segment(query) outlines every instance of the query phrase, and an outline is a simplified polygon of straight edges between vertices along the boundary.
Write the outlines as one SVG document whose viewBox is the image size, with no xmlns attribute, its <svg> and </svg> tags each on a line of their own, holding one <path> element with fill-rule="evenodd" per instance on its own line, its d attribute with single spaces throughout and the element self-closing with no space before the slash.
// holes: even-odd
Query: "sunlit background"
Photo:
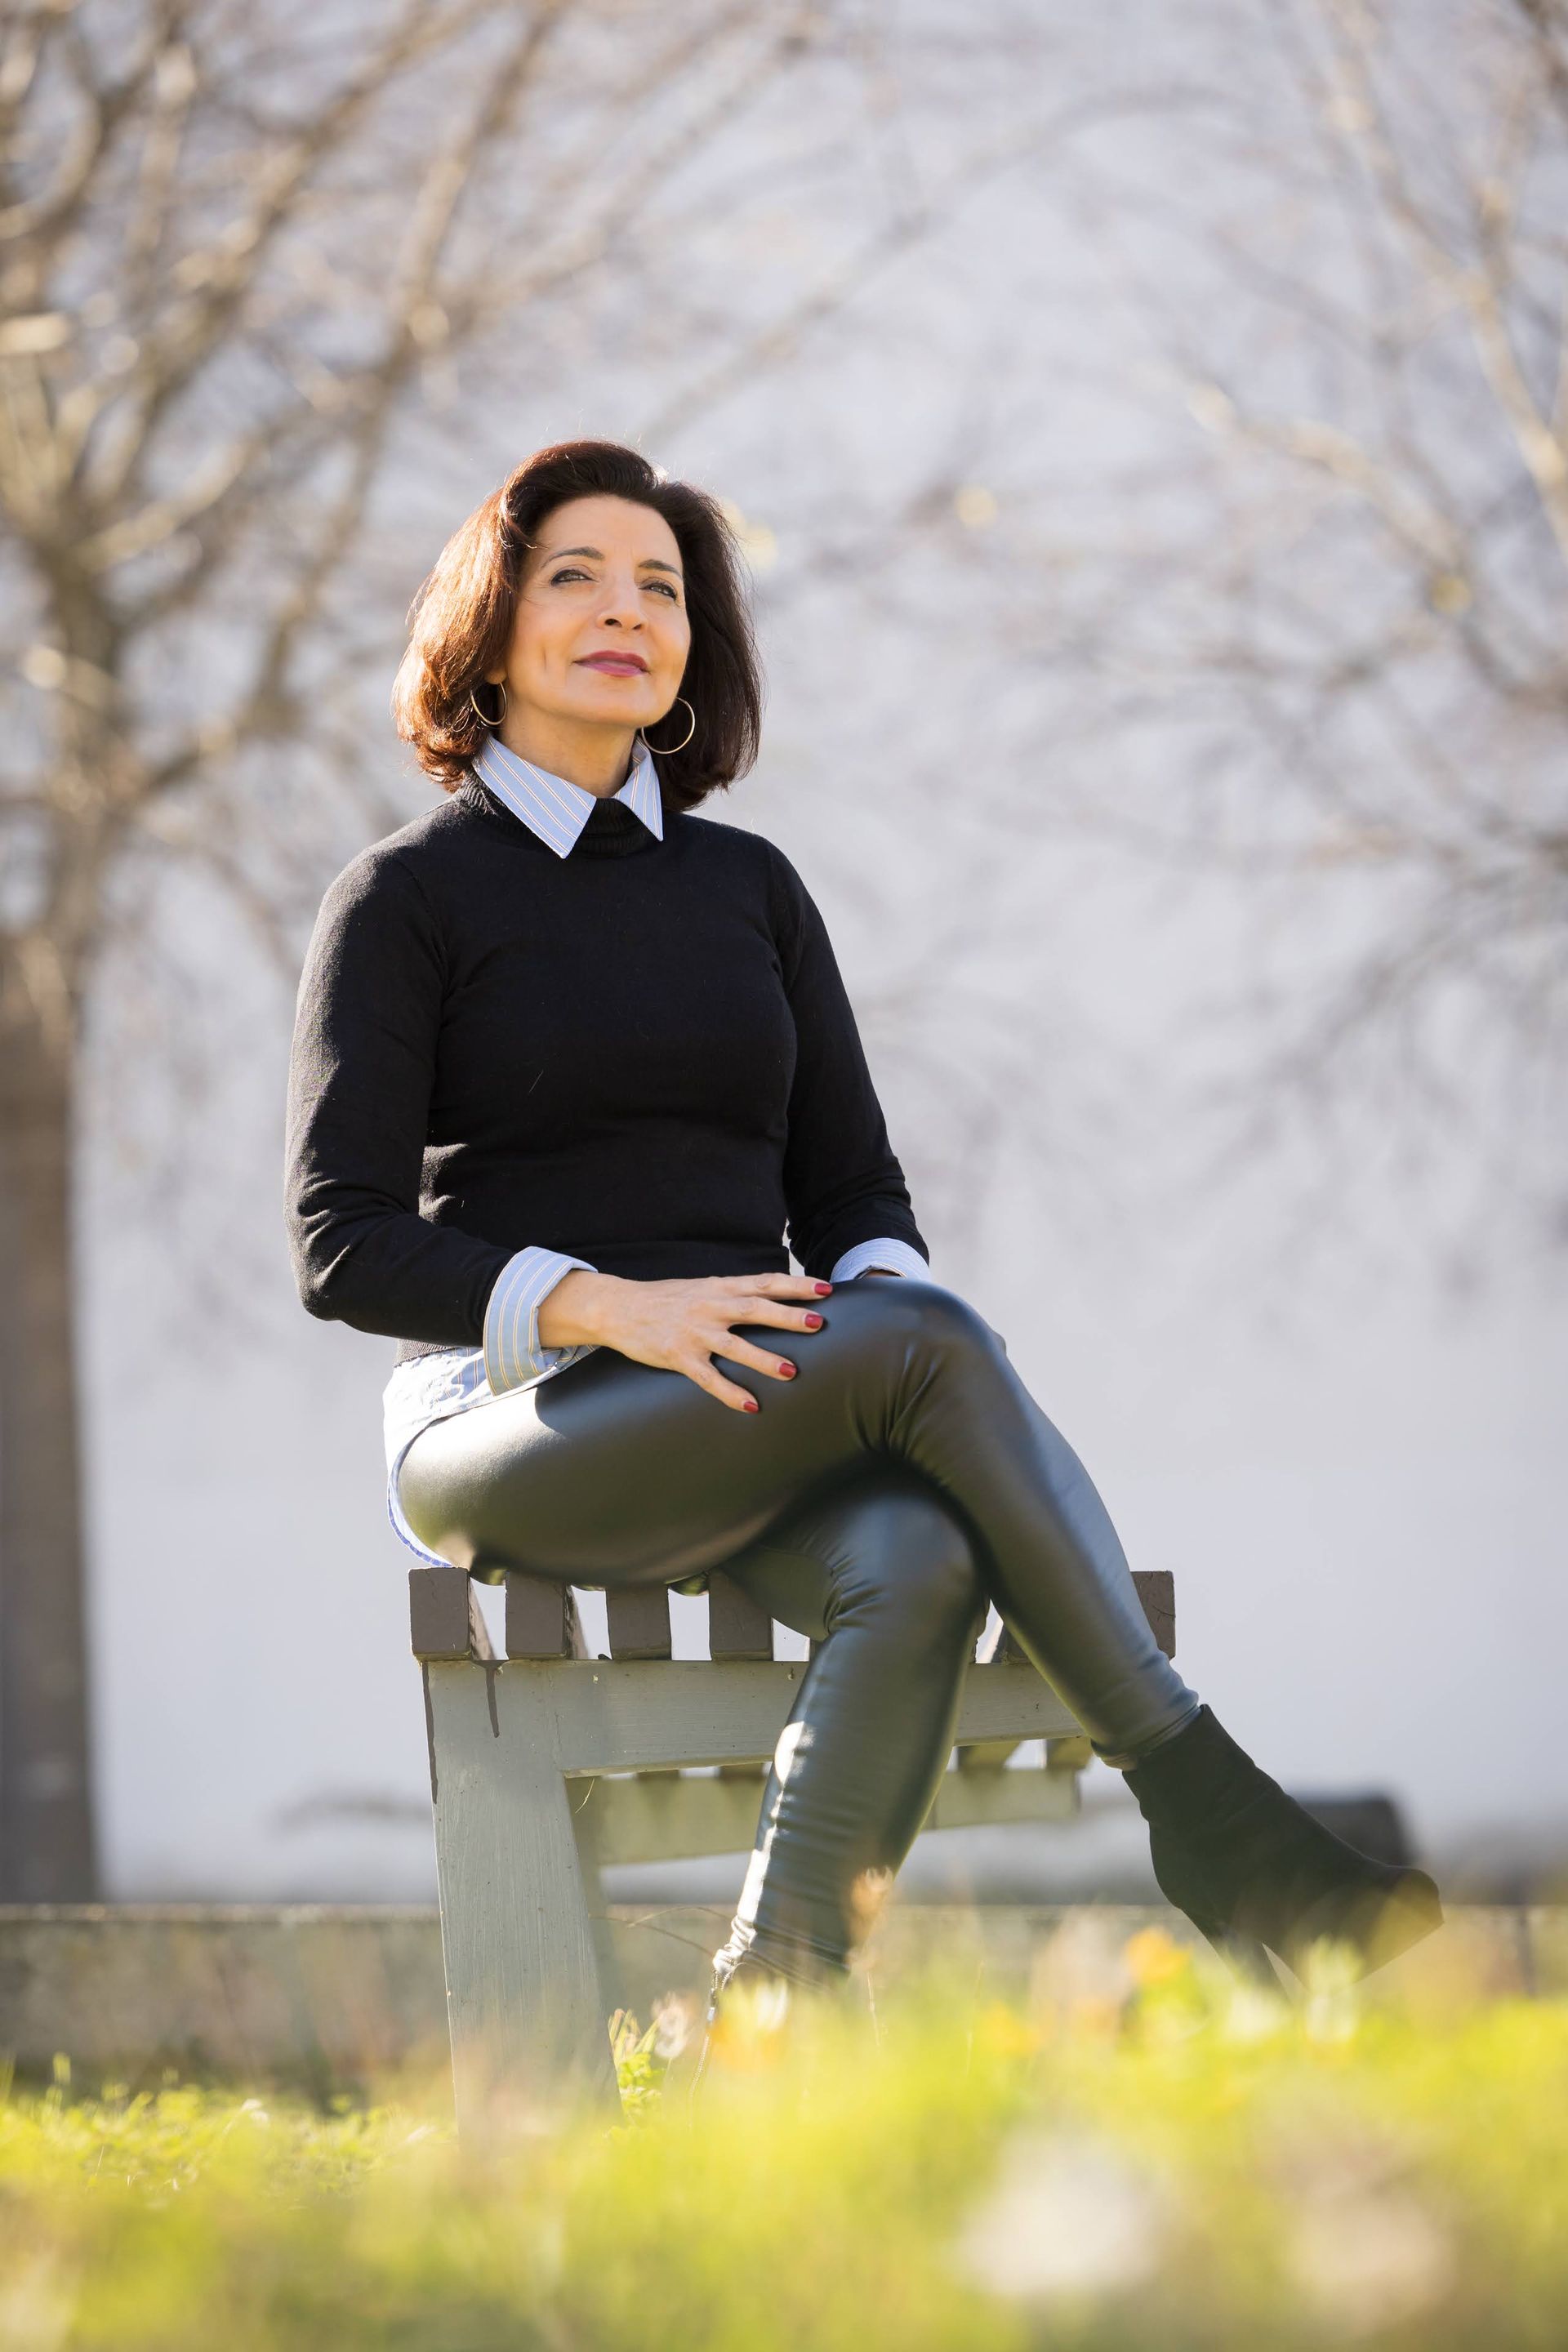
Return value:
<svg viewBox="0 0 1568 2352">
<path fill-rule="evenodd" d="M 399 1544 L 385 1519 L 380 1410 L 394 1341 L 310 1321 L 292 1290 L 281 1220 L 282 1106 L 294 986 L 320 895 L 348 857 L 432 801 L 387 717 L 406 608 L 447 533 L 530 448 L 580 433 L 622 438 L 727 500 L 750 560 L 770 696 L 760 767 L 703 812 L 779 842 L 826 911 L 937 1276 L 976 1302 L 1100 1486 L 1135 1566 L 1175 1571 L 1181 1668 L 1258 1759 L 1297 1793 L 1387 1792 L 1433 1866 L 1491 1897 L 1550 1885 L 1566 1867 L 1563 1268 L 1568 1262 L 1562 1042 L 1568 881 L 1563 95 L 1542 75 L 1525 6 L 1214 0 L 656 8 L 638 0 L 405 8 L 208 0 L 161 43 L 143 7 L 40 18 L 31 77 L 13 70 L 3 288 L 4 972 L 17 1149 L 3 1148 L 6 1704 L 15 1736 L 55 1572 L 69 1575 L 68 1383 L 48 1306 L 36 1108 L 67 1068 L 79 1194 L 69 1317 L 78 1351 L 93 1798 L 108 1895 L 434 1899 L 425 1737 Z M 1093 1767 L 1078 1822 L 928 1837 L 905 1870 L 911 1897 L 1147 1889 L 1146 1843 L 1119 1776 Z M 734 1859 L 609 1874 L 622 1895 L 722 1897 Z M 683 1647 L 701 1653 L 704 1604 L 676 1602 Z"/>
</svg>

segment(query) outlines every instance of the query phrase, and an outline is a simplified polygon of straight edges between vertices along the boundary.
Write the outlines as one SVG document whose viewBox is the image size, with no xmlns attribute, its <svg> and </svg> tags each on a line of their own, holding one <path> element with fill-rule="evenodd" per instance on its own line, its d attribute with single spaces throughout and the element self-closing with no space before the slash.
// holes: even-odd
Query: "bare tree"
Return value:
<svg viewBox="0 0 1568 2352">
<path fill-rule="evenodd" d="M 584 0 L 417 0 L 329 11 L 228 0 L 46 1 L 10 11 L 0 37 L 0 501 L 6 529 L 0 602 L 8 738 L 0 758 L 0 1894 L 12 1900 L 84 1898 L 98 1879 L 89 1757 L 71 1195 L 83 1017 L 109 936 L 135 916 L 120 881 L 136 857 L 191 861 L 228 887 L 242 917 L 281 950 L 287 901 L 320 889 L 320 838 L 298 824 L 246 833 L 236 820 L 247 759 L 322 730 L 321 674 L 353 640 L 355 614 L 337 602 L 347 557 L 361 546 L 397 425 L 458 352 L 616 265 L 635 228 L 659 143 L 696 143 L 794 58 L 813 12 L 708 4 L 668 16 Z M 384 823 L 400 821 L 345 759 L 340 782 Z"/>
<path fill-rule="evenodd" d="M 1224 1163 L 1305 1111 L 1326 1132 L 1350 1104 L 1470 1139 L 1489 1160 L 1481 1220 L 1510 1192 L 1557 1243 L 1568 1234 L 1560 1110 L 1568 885 L 1568 13 L 1563 0 L 1284 0 L 1264 12 L 1205 12 L 1204 37 L 1223 40 L 1229 78 L 1203 121 L 1202 151 L 1162 143 L 1157 175 L 1135 153 L 1104 154 L 1083 182 L 1084 218 L 1160 353 L 1156 392 L 1175 395 L 1198 430 L 1178 472 L 1148 445 L 1063 619 L 1058 650 L 1095 679 L 1093 745 L 1117 744 L 1121 782 L 1080 795 L 1078 817 L 1193 872 L 1242 877 L 1295 961 L 1214 1006 L 1232 1041 L 1251 1040 L 1215 1094 Z"/>
<path fill-rule="evenodd" d="M 821 251 L 762 299 L 700 247 L 756 185 L 775 206 L 816 180 L 827 133 L 797 79 L 825 63 L 886 92 L 888 47 L 853 8 L 707 0 L 673 14 L 647 0 L 358 0 L 327 12 L 290 0 L 45 0 L 11 10 L 0 37 L 0 686 L 10 719 L 0 778 L 0 1895 L 51 1900 L 89 1894 L 97 1878 L 89 1759 L 71 1174 L 83 1121 L 83 1053 L 103 1024 L 103 973 L 153 976 L 134 1050 L 114 1080 L 170 1129 L 153 1174 L 177 1180 L 179 1133 L 207 1048 L 189 1011 L 159 1032 L 157 895 L 175 875 L 214 886 L 282 978 L 297 973 L 299 924 L 345 854 L 405 817 L 364 755 L 363 679 L 386 676 L 410 577 L 410 529 L 377 505 L 389 482 L 405 509 L 441 422 L 455 446 L 555 371 L 626 363 L 631 310 L 651 433 L 666 435 L 773 366 L 990 183 L 1075 134 L 1096 110 L 1046 77 L 977 141 L 952 137 L 918 190 L 871 156 L 871 202 L 854 201 Z M 789 161 L 755 173 L 747 121 L 782 94 Z M 939 8 L 921 38 L 954 38 Z"/>
</svg>

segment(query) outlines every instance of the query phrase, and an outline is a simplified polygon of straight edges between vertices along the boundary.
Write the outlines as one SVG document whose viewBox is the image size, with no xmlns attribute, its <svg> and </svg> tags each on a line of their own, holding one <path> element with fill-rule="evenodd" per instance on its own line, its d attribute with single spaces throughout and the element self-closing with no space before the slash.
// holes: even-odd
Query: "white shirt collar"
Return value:
<svg viewBox="0 0 1568 2352">
<path fill-rule="evenodd" d="M 563 858 L 569 855 L 592 814 L 597 795 L 521 758 L 491 733 L 471 762 L 473 771 L 504 804 Z M 613 797 L 626 803 L 657 839 L 663 839 L 662 800 L 657 772 L 650 753 L 639 739 L 636 743 L 628 779 Z"/>
</svg>

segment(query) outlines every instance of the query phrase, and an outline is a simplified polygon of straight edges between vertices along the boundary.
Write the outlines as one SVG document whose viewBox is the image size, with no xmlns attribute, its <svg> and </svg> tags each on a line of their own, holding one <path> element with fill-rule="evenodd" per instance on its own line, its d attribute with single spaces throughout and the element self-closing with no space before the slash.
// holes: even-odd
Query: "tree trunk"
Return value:
<svg viewBox="0 0 1568 2352">
<path fill-rule="evenodd" d="M 15 959 L 0 973 L 0 1900 L 34 1902 L 89 1900 L 98 1893 L 90 1771 L 77 1372 L 73 1320 L 72 1129 L 75 1022 L 68 1014 L 45 1021 Z"/>
</svg>

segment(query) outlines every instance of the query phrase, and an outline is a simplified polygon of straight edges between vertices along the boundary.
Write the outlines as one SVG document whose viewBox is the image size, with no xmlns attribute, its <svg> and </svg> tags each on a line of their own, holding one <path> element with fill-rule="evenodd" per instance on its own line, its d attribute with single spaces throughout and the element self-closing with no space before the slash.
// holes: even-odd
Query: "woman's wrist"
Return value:
<svg viewBox="0 0 1568 2352">
<path fill-rule="evenodd" d="M 625 1279 L 585 1268 L 573 1268 L 554 1285 L 537 1310 L 537 1330 L 540 1345 L 544 1349 L 603 1344 L 607 1311 L 616 1294 L 626 1287 Z"/>
</svg>

